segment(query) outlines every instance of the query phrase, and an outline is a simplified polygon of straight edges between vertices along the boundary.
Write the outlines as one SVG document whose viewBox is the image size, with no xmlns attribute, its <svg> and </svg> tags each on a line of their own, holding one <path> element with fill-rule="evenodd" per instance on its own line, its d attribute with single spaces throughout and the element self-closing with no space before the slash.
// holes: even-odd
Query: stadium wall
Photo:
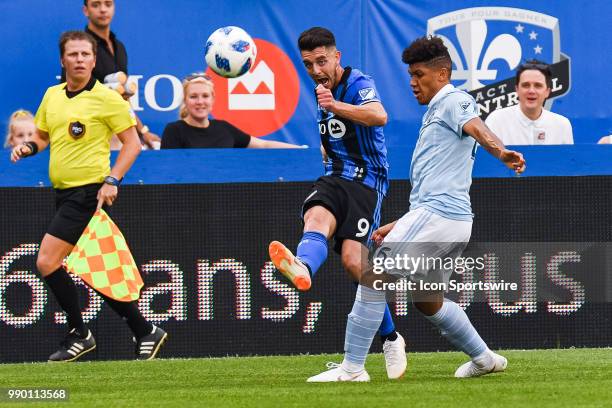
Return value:
<svg viewBox="0 0 612 408">
<path fill-rule="evenodd" d="M 157 151 L 143 151 L 126 176 L 123 184 L 179 184 L 298 181 L 313 181 L 323 172 L 319 148 L 303 149 L 184 149 Z M 515 148 L 524 155 L 528 168 L 522 177 L 612 175 L 612 147 L 608 145 L 559 145 L 555 146 L 519 146 Z M 50 187 L 48 176 L 48 149 L 34 157 L 12 164 L 9 159 L 9 151 L 0 156 L 0 187 Z M 388 146 L 389 177 L 393 180 L 405 180 L 409 178 L 410 162 L 415 145 Z M 472 175 L 477 178 L 501 178 L 514 177 L 514 173 L 482 149 L 478 149 Z M 115 160 L 118 152 L 112 152 L 111 161 Z"/>
<path fill-rule="evenodd" d="M 334 253 L 316 277 L 311 291 L 299 294 L 268 264 L 267 245 L 273 238 L 295 246 L 301 231 L 298 211 L 311 182 L 271 182 L 124 186 L 111 214 L 126 236 L 146 283 L 139 305 L 144 314 L 170 332 L 170 339 L 163 351 L 164 357 L 180 357 L 338 352 L 342 350 L 346 317 L 352 305 L 355 289 L 342 271 L 338 256 Z M 582 176 L 572 177 L 476 178 L 471 191 L 475 217 L 472 241 L 515 242 L 611 242 L 612 176 Z M 35 361 L 45 360 L 64 333 L 63 315 L 34 270 L 37 246 L 53 213 L 54 194 L 50 188 L 4 188 L 0 188 L 0 309 L 0 362 Z M 464 303 L 468 315 L 492 348 L 612 347 L 611 262 L 601 265 L 598 286 L 583 284 L 585 299 L 560 308 L 541 301 L 524 306 L 509 314 L 492 298 Z M 92 359 L 132 358 L 133 348 L 130 331 L 115 315 L 84 287 L 80 285 L 84 314 L 99 343 Z M 414 351 L 447 350 L 451 348 L 411 306 L 399 303 L 392 306 L 398 327 Z M 406 181 L 394 181 L 383 209 L 383 221 L 394 220 L 406 211 L 409 186 Z M 548 278 L 544 270 L 547 259 L 537 258 L 538 283 Z M 586 278 L 572 275 L 579 286 Z M 373 351 L 380 351 L 380 343 L 375 339 Z M 551 282 L 565 290 L 562 280 Z"/>
</svg>

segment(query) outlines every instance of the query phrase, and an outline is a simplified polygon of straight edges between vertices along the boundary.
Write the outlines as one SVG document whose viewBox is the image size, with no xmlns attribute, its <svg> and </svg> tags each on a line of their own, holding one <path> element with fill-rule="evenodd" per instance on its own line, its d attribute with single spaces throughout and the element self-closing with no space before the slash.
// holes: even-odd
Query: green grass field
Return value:
<svg viewBox="0 0 612 408">
<path fill-rule="evenodd" d="M 502 351 L 509 361 L 507 372 L 478 378 L 457 380 L 453 376 L 455 369 L 467 359 L 461 353 L 409 353 L 409 367 L 404 379 L 397 381 L 386 380 L 382 354 L 369 356 L 367 367 L 372 383 L 306 384 L 305 379 L 324 370 L 326 361 L 340 361 L 340 355 L 162 360 L 147 362 L 116 361 L 112 362 L 88 362 L 69 364 L 14 364 L 0 365 L 0 388 L 26 387 L 66 388 L 70 391 L 69 403 L 21 404 L 10 403 L 9 407 L 42 405 L 65 407 L 70 405 L 115 407 L 154 406 L 253 407 L 343 407 L 348 408 L 465 406 L 470 407 L 545 407 L 612 406 L 612 349 L 571 349 L 567 350 Z"/>
</svg>

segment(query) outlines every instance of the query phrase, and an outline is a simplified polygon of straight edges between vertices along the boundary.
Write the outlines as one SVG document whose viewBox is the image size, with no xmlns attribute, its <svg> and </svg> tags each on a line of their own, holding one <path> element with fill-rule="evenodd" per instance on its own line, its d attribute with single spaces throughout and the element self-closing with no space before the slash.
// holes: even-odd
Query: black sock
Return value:
<svg viewBox="0 0 612 408">
<path fill-rule="evenodd" d="M 137 301 L 127 302 L 123 302 L 115 300 L 104 295 L 100 294 L 112 309 L 120 316 L 124 319 L 137 339 L 139 339 L 149 334 L 153 331 L 153 325 L 143 317 L 137 306 Z"/>
<path fill-rule="evenodd" d="M 393 331 L 387 335 L 382 335 L 380 336 L 382 344 L 384 344 L 386 340 L 393 341 L 397 340 L 398 336 L 396 331 L 395 330 Z"/>
<path fill-rule="evenodd" d="M 81 313 L 78 298 L 78 294 L 75 283 L 63 267 L 61 267 L 44 278 L 45 281 L 53 293 L 60 306 L 65 312 L 67 316 L 68 325 L 71 330 L 75 329 L 81 337 L 86 337 L 88 331 L 84 324 Z"/>
</svg>

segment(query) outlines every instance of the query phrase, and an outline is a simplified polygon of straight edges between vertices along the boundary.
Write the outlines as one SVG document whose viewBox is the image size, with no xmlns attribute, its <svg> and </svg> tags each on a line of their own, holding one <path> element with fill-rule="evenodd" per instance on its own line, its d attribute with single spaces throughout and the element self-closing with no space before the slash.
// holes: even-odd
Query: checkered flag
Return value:
<svg viewBox="0 0 612 408">
<path fill-rule="evenodd" d="M 120 230 L 104 210 L 98 209 L 92 218 L 66 261 L 66 269 L 71 273 L 79 277 L 89 286 L 106 296 L 119 301 L 130 302 L 138 299 L 142 288 L 144 284 L 132 255 Z"/>
</svg>

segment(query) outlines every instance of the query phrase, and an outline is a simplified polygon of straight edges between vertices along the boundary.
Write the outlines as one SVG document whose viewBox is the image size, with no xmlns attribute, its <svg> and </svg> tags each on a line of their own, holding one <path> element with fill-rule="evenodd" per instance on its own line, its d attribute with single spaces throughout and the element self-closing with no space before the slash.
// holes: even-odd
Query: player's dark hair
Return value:
<svg viewBox="0 0 612 408">
<path fill-rule="evenodd" d="M 85 7 L 86 6 L 88 5 L 88 1 L 90 0 L 84 0 L 83 2 Z"/>
<path fill-rule="evenodd" d="M 335 38 L 332 32 L 326 28 L 320 27 L 313 27 L 301 33 L 298 39 L 298 47 L 300 51 L 311 51 L 317 48 L 322 46 L 327 47 L 335 46 L 336 44 Z"/>
<path fill-rule="evenodd" d="M 547 87 L 552 89 L 552 72 L 549 65 L 543 62 L 536 59 L 531 59 L 522 64 L 517 68 L 516 75 L 516 86 L 518 86 L 520 81 L 520 77 L 523 72 L 527 70 L 536 70 L 540 72 L 544 75 Z"/>
<path fill-rule="evenodd" d="M 415 40 L 407 47 L 403 50 L 402 57 L 402 61 L 406 64 L 410 65 L 418 63 L 423 63 L 430 66 L 435 66 L 448 69 L 449 74 L 449 78 L 452 71 L 452 62 L 447 48 L 440 37 L 432 36 L 423 36 Z"/>
<path fill-rule="evenodd" d="M 91 43 L 94 56 L 97 54 L 97 42 L 91 34 L 81 31 L 68 31 L 63 33 L 60 37 L 59 43 L 60 57 L 63 57 L 65 50 L 65 46 L 68 41 L 75 40 L 85 40 Z"/>
</svg>

